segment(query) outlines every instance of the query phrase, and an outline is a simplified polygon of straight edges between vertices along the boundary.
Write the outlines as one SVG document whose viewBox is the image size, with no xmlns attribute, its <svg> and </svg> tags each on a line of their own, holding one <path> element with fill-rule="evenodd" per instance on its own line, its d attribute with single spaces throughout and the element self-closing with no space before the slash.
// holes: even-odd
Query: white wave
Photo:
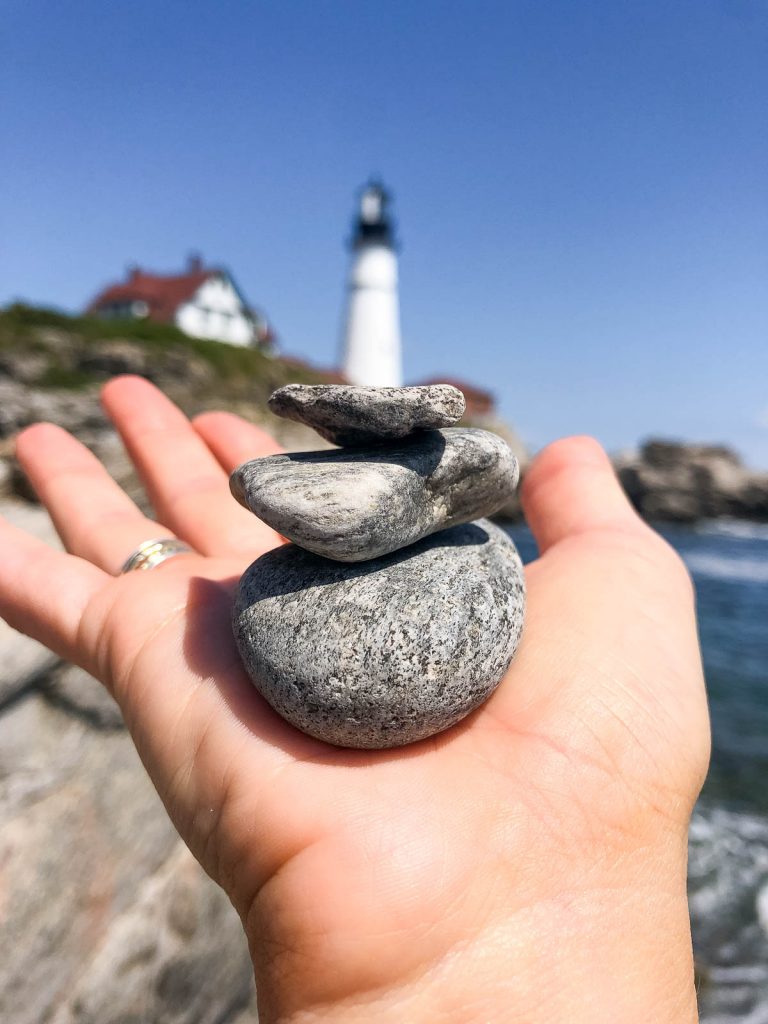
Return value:
<svg viewBox="0 0 768 1024">
<path fill-rule="evenodd" d="M 682 552 L 682 557 L 693 575 L 720 579 L 738 582 L 745 582 L 768 583 L 768 558 L 754 558 L 719 555 L 700 552 Z"/>
<path fill-rule="evenodd" d="M 768 937 L 764 923 L 768 886 L 768 816 L 700 800 L 693 813 L 689 831 L 688 890 L 694 941 L 699 965 L 708 982 L 699 991 L 701 1024 L 768 1024 Z"/>
<path fill-rule="evenodd" d="M 764 933 L 768 936 L 768 882 L 758 891 L 755 902 L 757 919 Z M 766 968 L 768 971 L 768 964 Z"/>
<path fill-rule="evenodd" d="M 768 817 L 701 801 L 694 812 L 689 834 L 689 903 L 697 957 L 706 981 L 700 992 L 701 1024 L 768 1024 L 768 937 L 763 926 L 765 893 L 768 888 Z"/>
<path fill-rule="evenodd" d="M 701 922 L 717 919 L 725 908 L 746 898 L 754 907 L 754 923 L 762 923 L 764 890 L 768 883 L 768 819 L 759 815 L 699 803 L 694 813 L 689 830 L 689 898 L 692 915 Z"/>
<path fill-rule="evenodd" d="M 710 966 L 707 972 L 708 981 L 722 984 L 735 985 L 748 985 L 761 984 L 768 980 L 768 965 L 762 964 L 751 964 L 747 965 L 719 966 Z"/>
<path fill-rule="evenodd" d="M 696 532 L 702 534 L 752 540 L 761 540 L 768 541 L 768 523 L 759 523 L 736 519 L 723 518 L 723 519 L 704 521 L 696 526 Z"/>
<path fill-rule="evenodd" d="M 700 1019 L 700 1024 L 768 1024 L 768 1006 L 763 1002 L 749 1011 L 743 1010 L 740 1005 L 731 1013 L 722 1014 L 718 1013 L 712 1015 L 703 1010 Z"/>
</svg>

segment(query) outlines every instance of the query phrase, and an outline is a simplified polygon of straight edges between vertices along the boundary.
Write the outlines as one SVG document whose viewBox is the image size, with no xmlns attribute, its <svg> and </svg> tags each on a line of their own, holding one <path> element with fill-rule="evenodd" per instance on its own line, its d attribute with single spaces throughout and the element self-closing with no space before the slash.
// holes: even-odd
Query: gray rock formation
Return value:
<svg viewBox="0 0 768 1024">
<path fill-rule="evenodd" d="M 251 964 L 240 921 L 223 892 L 207 877 L 178 838 L 121 723 L 119 709 L 98 682 L 0 621 L 0 886 L 4 895 L 0 923 L 0 1020 L 13 1024 L 140 1024 L 251 1024 L 257 1020 Z M 15 501 L 2 501 L 0 515 L 51 544 L 59 545 L 50 521 L 42 508 Z"/>
<path fill-rule="evenodd" d="M 243 576 L 234 616 L 234 631 L 240 655 L 257 689 L 282 716 L 306 733 L 333 744 L 362 748 L 387 748 L 424 738 L 455 724 L 486 699 L 500 681 L 515 652 L 522 628 L 524 601 L 523 571 L 515 546 L 505 533 L 485 519 L 440 532 L 397 553 L 356 565 L 333 562 L 289 544 L 275 550 L 255 561 Z"/>
<path fill-rule="evenodd" d="M 645 519 L 690 523 L 709 518 L 731 517 L 768 522 L 768 474 L 754 472 L 745 467 L 736 453 L 724 446 L 693 445 L 656 440 L 645 443 L 637 453 L 620 456 L 614 460 L 620 481 L 634 505 Z"/>
<path fill-rule="evenodd" d="M 241 923 L 223 892 L 210 881 L 178 838 L 124 729 L 95 729 L 87 718 L 49 703 L 40 693 L 30 692 L 0 710 L 0 857 L 4 898 L 0 924 L 0 1020 L 13 1024 L 119 1024 L 147 1021 L 169 1024 L 228 1024 L 253 1002 L 252 970 Z"/>
<path fill-rule="evenodd" d="M 267 457 L 249 461 L 232 473 L 231 488 L 238 501 L 279 532 L 302 547 L 330 558 L 352 562 L 378 557 L 412 543 L 440 529 L 494 513 L 509 497 L 517 483 L 517 461 L 503 440 L 492 434 L 476 429 L 452 428 L 418 434 L 403 441 L 369 447 Z"/>
<path fill-rule="evenodd" d="M 460 419 L 465 409 L 464 395 L 457 388 L 443 384 L 409 387 L 371 387 L 347 385 L 311 385 L 291 384 L 274 391 L 269 400 L 270 409 L 277 415 L 306 424 L 328 441 L 341 446 L 369 445 L 380 440 L 397 440 L 417 431 L 451 426 Z"/>
</svg>

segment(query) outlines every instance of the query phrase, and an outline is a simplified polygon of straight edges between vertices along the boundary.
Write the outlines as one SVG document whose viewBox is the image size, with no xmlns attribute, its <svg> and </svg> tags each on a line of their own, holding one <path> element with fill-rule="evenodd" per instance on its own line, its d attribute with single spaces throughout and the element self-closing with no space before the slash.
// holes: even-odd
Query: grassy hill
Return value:
<svg viewBox="0 0 768 1024">
<path fill-rule="evenodd" d="M 159 382 L 198 390 L 204 386 L 221 395 L 264 402 L 272 390 L 288 382 L 315 383 L 325 379 L 325 375 L 300 362 L 270 355 L 256 349 L 238 347 L 214 341 L 190 338 L 174 326 L 142 320 L 116 321 L 70 316 L 58 311 L 16 303 L 0 311 L 0 372 L 40 388 L 84 389 L 120 372 L 137 372 Z"/>
</svg>

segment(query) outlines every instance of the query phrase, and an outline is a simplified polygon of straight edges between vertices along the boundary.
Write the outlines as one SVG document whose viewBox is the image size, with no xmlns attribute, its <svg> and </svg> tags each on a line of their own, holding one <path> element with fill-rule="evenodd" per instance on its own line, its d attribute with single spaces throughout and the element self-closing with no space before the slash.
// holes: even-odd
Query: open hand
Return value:
<svg viewBox="0 0 768 1024">
<path fill-rule="evenodd" d="M 0 520 L 0 615 L 100 678 L 118 701 L 140 754 L 179 832 L 206 870 L 225 888 L 241 917 L 251 946 L 263 1020 L 591 1022 L 679 1024 L 696 1020 L 685 888 L 686 826 L 708 762 L 709 732 L 690 581 L 678 558 L 631 510 L 599 445 L 585 437 L 556 442 L 537 458 L 525 478 L 524 507 L 542 556 L 528 568 L 528 611 L 522 645 L 503 683 L 487 703 L 449 732 L 405 748 L 380 752 L 339 750 L 300 734 L 281 720 L 258 695 L 240 666 L 229 626 L 233 591 L 245 566 L 282 540 L 230 497 L 226 476 L 241 461 L 280 450 L 266 434 L 232 415 L 211 412 L 190 423 L 155 387 L 138 378 L 120 378 L 104 387 L 104 401 L 148 490 L 158 520 L 147 520 L 79 441 L 46 423 L 31 427 L 18 437 L 18 458 L 49 511 L 69 553 L 58 553 Z M 178 535 L 196 550 L 149 571 L 117 575 L 126 557 L 146 539 Z"/>
</svg>

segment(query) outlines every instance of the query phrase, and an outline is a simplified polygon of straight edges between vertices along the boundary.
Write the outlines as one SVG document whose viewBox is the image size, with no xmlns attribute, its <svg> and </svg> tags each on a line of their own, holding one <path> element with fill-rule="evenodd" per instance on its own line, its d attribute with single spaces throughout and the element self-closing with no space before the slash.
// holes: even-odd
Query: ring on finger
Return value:
<svg viewBox="0 0 768 1024">
<path fill-rule="evenodd" d="M 121 568 L 120 575 L 132 571 L 142 571 L 154 568 L 163 562 L 177 555 L 183 554 L 194 553 L 193 549 L 184 542 L 175 538 L 170 537 L 145 541 L 130 555 Z"/>
</svg>

